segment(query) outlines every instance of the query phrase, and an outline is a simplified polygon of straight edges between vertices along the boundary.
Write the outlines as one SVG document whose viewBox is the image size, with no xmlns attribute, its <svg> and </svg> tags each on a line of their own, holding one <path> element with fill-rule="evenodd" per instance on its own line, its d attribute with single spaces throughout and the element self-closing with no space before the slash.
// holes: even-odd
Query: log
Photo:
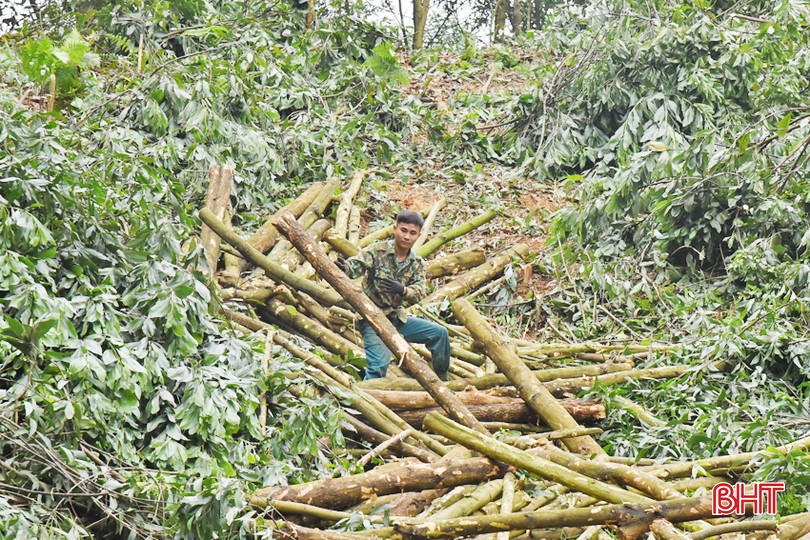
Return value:
<svg viewBox="0 0 810 540">
<path fill-rule="evenodd" d="M 445 207 L 447 203 L 447 199 L 443 197 L 432 206 L 429 213 L 426 217 L 419 236 L 413 245 L 411 249 L 418 249 L 426 242 L 439 211 Z"/>
<path fill-rule="evenodd" d="M 341 200 L 336 213 L 335 224 L 334 229 L 336 234 L 343 238 L 347 238 L 349 227 L 349 220 L 354 200 L 360 190 L 365 179 L 368 174 L 368 170 L 363 170 L 355 172 L 347 189 L 341 195 Z"/>
<path fill-rule="evenodd" d="M 306 337 L 311 341 L 321 346 L 331 352 L 340 356 L 354 355 L 363 357 L 363 349 L 359 347 L 342 336 L 333 332 L 319 322 L 304 315 L 293 306 L 286 304 L 275 298 L 271 298 L 262 312 L 275 323 Z"/>
<path fill-rule="evenodd" d="M 273 342 L 287 349 L 292 354 L 305 362 L 313 368 L 312 376 L 330 390 L 336 384 L 339 391 L 335 394 L 339 399 L 348 400 L 346 404 L 359 412 L 380 431 L 392 436 L 410 428 L 405 422 L 381 403 L 354 386 L 353 380 L 350 376 L 328 364 L 315 354 L 296 345 L 292 340 L 293 336 L 282 330 L 275 330 L 271 325 L 223 308 L 222 313 L 231 320 L 253 331 L 272 331 Z M 438 456 L 447 454 L 447 449 L 426 434 L 419 432 L 413 432 L 413 437 Z M 415 455 L 421 459 L 421 455 Z"/>
<path fill-rule="evenodd" d="M 579 427 L 577 422 L 557 401 L 541 382 L 535 378 L 532 372 L 509 346 L 505 344 L 503 339 L 475 309 L 467 300 L 459 299 L 453 304 L 453 311 L 456 316 L 484 348 L 487 354 L 498 367 L 501 372 L 512 382 L 520 395 L 542 421 L 554 429 L 573 429 Z M 564 439 L 563 443 L 570 449 L 578 453 L 587 454 L 605 455 L 604 450 L 589 435 Z"/>
<path fill-rule="evenodd" d="M 682 497 L 681 493 L 662 480 L 651 474 L 641 471 L 636 468 L 621 464 L 587 460 L 559 449 L 552 444 L 544 444 L 533 448 L 528 452 L 534 455 L 538 455 L 553 462 L 591 477 L 610 482 L 616 482 L 633 487 L 646 494 L 652 498 L 658 500 L 674 499 Z"/>
<path fill-rule="evenodd" d="M 358 245 L 359 241 L 361 224 L 361 214 L 358 206 L 353 206 L 350 213 L 348 232 L 347 240 L 354 245 Z"/>
<path fill-rule="evenodd" d="M 218 282 L 223 286 L 232 286 L 238 283 L 240 276 L 240 265 L 243 260 L 239 252 L 226 243 L 223 245 L 220 241 L 220 248 L 223 253 L 224 269 L 218 275 Z M 231 216 L 229 211 L 223 221 L 228 227 L 232 227 Z"/>
<path fill-rule="evenodd" d="M 413 432 L 411 429 L 400 432 L 392 437 L 369 426 L 350 415 L 345 414 L 344 418 L 349 425 L 366 441 L 379 445 L 383 444 L 406 432 L 411 436 Z M 400 439 L 396 443 L 391 446 L 391 449 L 398 452 L 402 455 L 415 457 L 424 462 L 429 463 L 435 461 L 434 455 L 416 446 L 407 443 Z"/>
<path fill-rule="evenodd" d="M 442 246 L 454 239 L 464 235 L 497 217 L 498 213 L 492 210 L 488 210 L 481 214 L 462 224 L 452 228 L 433 238 L 414 251 L 418 255 L 422 257 L 427 257 Z"/>
<path fill-rule="evenodd" d="M 303 262 L 303 258 L 297 250 L 291 249 L 279 259 L 279 264 L 282 266 L 290 270 L 294 270 L 297 266 Z M 326 231 L 330 229 L 332 225 L 327 219 L 319 219 L 307 229 L 307 233 L 317 241 L 318 241 L 322 238 Z"/>
<path fill-rule="evenodd" d="M 495 479 L 485 484 L 478 486 L 473 492 L 449 506 L 437 512 L 429 518 L 433 521 L 437 521 L 470 515 L 497 498 L 502 491 L 503 485 L 503 479 Z"/>
<path fill-rule="evenodd" d="M 512 513 L 515 500 L 516 479 L 513 473 L 509 472 L 504 476 L 503 494 L 501 500 L 500 515 L 507 515 Z M 509 532 L 499 532 L 495 540 L 509 540 Z"/>
<path fill-rule="evenodd" d="M 271 279 L 284 283 L 295 289 L 305 292 L 323 304 L 328 305 L 342 304 L 342 298 L 338 293 L 329 290 L 311 281 L 296 275 L 271 261 L 246 241 L 237 235 L 212 213 L 206 209 L 202 209 L 199 214 L 201 219 L 224 240 L 237 249 L 247 259 L 263 269 Z"/>
<path fill-rule="evenodd" d="M 416 516 L 435 500 L 448 492 L 448 488 L 436 489 L 415 492 L 405 493 L 391 503 L 389 513 L 393 516 Z"/>
<path fill-rule="evenodd" d="M 485 263 L 458 276 L 422 300 L 420 304 L 425 305 L 455 299 L 494 277 L 502 271 L 506 265 L 512 261 L 513 257 L 525 258 L 529 252 L 529 247 L 524 244 L 519 244 L 492 258 Z"/>
<path fill-rule="evenodd" d="M 220 220 L 224 220 L 228 213 L 233 176 L 233 167 L 213 165 L 209 171 L 209 183 L 206 198 L 206 208 Z M 221 239 L 208 225 L 204 223 L 201 230 L 200 241 L 206 258 L 207 266 L 203 271 L 206 275 L 212 276 L 216 274 L 217 264 L 219 256 Z"/>
<path fill-rule="evenodd" d="M 804 513 L 789 517 L 792 519 L 783 519 L 783 522 L 777 527 L 777 535 L 780 540 L 795 540 L 802 539 L 810 534 L 810 513 Z"/>
<path fill-rule="evenodd" d="M 507 531 L 600 525 L 620 525 L 639 524 L 637 529 L 647 529 L 654 519 L 661 517 L 673 522 L 680 522 L 711 517 L 711 497 L 695 498 L 683 498 L 670 501 L 627 504 L 616 504 L 590 508 L 579 508 L 564 510 L 524 512 L 515 513 L 505 516 L 464 517 L 440 522 L 410 523 L 395 523 L 395 529 L 404 535 L 411 535 L 423 538 L 458 538 L 485 533 Z"/>
<path fill-rule="evenodd" d="M 650 525 L 650 530 L 654 533 L 655 537 L 661 540 L 692 540 L 690 536 L 677 529 L 671 522 L 665 519 L 659 518 L 652 521 Z"/>
<path fill-rule="evenodd" d="M 608 502 L 619 503 L 629 502 L 642 503 L 649 502 L 649 498 L 633 493 L 613 485 L 596 480 L 547 460 L 510 446 L 491 437 L 474 431 L 436 413 L 427 414 L 424 423 L 425 428 L 494 459 L 526 470 L 542 477 L 559 483 L 569 488 Z M 494 531 L 476 531 L 480 532 L 496 532 Z"/>
<path fill-rule="evenodd" d="M 317 182 L 311 185 L 304 193 L 294 200 L 277 211 L 267 219 L 260 229 L 247 240 L 248 244 L 263 254 L 270 250 L 273 247 L 280 236 L 278 231 L 273 223 L 278 217 L 288 213 L 298 217 L 309 207 L 322 191 L 324 187 L 323 183 Z M 240 264 L 240 272 L 244 270 L 247 265 L 247 260 Z"/>
<path fill-rule="evenodd" d="M 576 378 L 575 384 L 582 384 L 581 376 L 592 376 L 615 372 L 626 372 L 632 369 L 633 365 L 627 364 L 607 364 L 554 368 L 533 371 L 535 378 L 541 382 L 549 382 L 557 379 Z M 482 390 L 510 384 L 509 379 L 503 374 L 492 374 L 480 377 L 451 381 L 446 384 L 448 388 L 458 391 L 464 390 L 470 386 Z M 417 391 L 422 389 L 417 382 L 409 378 L 385 378 L 359 382 L 359 385 L 367 389 L 409 391 Z"/>
<path fill-rule="evenodd" d="M 495 404 L 467 405 L 471 413 L 481 422 L 497 422 L 502 423 L 525 422 L 536 422 L 537 418 L 534 412 L 519 398 L 507 398 L 508 402 Z M 606 415 L 604 406 L 598 403 L 580 400 L 564 400 L 559 403 L 575 419 L 581 421 L 592 421 L 604 419 Z M 399 411 L 398 415 L 410 425 L 419 428 L 427 415 L 432 412 L 443 412 L 438 407 L 426 408 Z"/>
<path fill-rule="evenodd" d="M 721 524 L 706 528 L 702 530 L 691 533 L 691 540 L 702 540 L 723 534 L 738 532 L 767 531 L 778 531 L 778 527 L 776 523 L 772 521 L 757 520 L 755 521 L 737 521 Z M 780 537 L 780 540 L 795 540 L 792 538 Z"/>
<path fill-rule="evenodd" d="M 426 275 L 428 279 L 432 279 L 443 276 L 456 274 L 463 270 L 479 266 L 486 262 L 486 253 L 481 247 L 469 250 L 460 252 L 429 261 L 426 267 Z"/>
<path fill-rule="evenodd" d="M 327 257 L 322 253 L 317 245 L 302 229 L 300 225 L 290 214 L 277 220 L 277 226 L 281 231 L 302 253 L 323 278 L 340 292 L 345 299 L 365 318 L 406 370 L 417 379 L 420 383 L 448 413 L 454 419 L 481 432 L 487 431 L 456 397 L 453 392 L 446 388 L 435 373 L 418 355 L 404 338 L 398 333 L 393 325 L 377 306 L 366 296 L 358 284 L 351 280 Z"/>
<path fill-rule="evenodd" d="M 407 458 L 403 460 L 382 465 L 366 473 L 338 478 L 329 478 L 292 486 L 263 488 L 255 491 L 250 498 L 250 504 L 261 509 L 272 505 L 274 501 L 287 501 L 298 502 L 325 508 L 340 509 L 354 505 L 370 497 L 400 492 L 444 488 L 467 484 L 478 484 L 500 475 L 499 467 L 487 458 L 477 458 L 450 461 L 439 464 L 423 463 L 413 458 Z"/>
<path fill-rule="evenodd" d="M 337 178 L 331 178 L 324 186 L 322 190 L 314 200 L 298 219 L 301 226 L 305 230 L 314 224 L 323 214 L 326 209 L 332 201 L 335 193 L 340 188 L 340 180 Z M 288 240 L 279 239 L 268 254 L 270 260 L 277 261 L 281 259 L 292 247 Z M 279 219 L 285 215 L 292 215 L 289 213 L 279 213 L 279 216 L 272 221 L 276 223 Z"/>
</svg>

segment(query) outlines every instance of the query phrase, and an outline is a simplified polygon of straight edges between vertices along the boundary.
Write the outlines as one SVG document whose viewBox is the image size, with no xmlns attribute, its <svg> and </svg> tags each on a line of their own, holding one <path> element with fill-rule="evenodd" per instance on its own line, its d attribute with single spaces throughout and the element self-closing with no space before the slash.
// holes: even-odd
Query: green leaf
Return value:
<svg viewBox="0 0 810 540">
<path fill-rule="evenodd" d="M 792 119 L 793 113 L 789 113 L 778 122 L 777 127 L 777 133 L 778 137 L 784 137 L 787 133 Z"/>
<path fill-rule="evenodd" d="M 43 336 L 51 329 L 56 325 L 57 321 L 56 319 L 49 319 L 36 324 L 33 328 L 31 334 L 30 341 L 35 344 L 40 341 Z"/>
<path fill-rule="evenodd" d="M 410 78 L 407 72 L 401 67 L 393 53 L 393 47 L 390 43 L 384 42 L 377 45 L 373 50 L 371 55 L 364 64 L 368 68 L 381 79 L 385 81 L 393 81 L 403 85 L 408 83 Z"/>
</svg>

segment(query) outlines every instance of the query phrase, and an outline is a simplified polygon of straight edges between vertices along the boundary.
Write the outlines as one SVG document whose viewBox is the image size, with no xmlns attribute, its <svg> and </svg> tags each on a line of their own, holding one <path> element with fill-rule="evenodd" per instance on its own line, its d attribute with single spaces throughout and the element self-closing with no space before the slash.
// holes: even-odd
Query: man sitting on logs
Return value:
<svg viewBox="0 0 810 540">
<path fill-rule="evenodd" d="M 353 279 L 364 277 L 363 288 L 366 294 L 387 316 L 400 333 L 408 342 L 425 344 L 431 353 L 433 369 L 441 380 L 447 380 L 450 356 L 450 346 L 448 332 L 444 327 L 435 323 L 408 315 L 403 307 L 403 303 L 415 304 L 425 296 L 427 283 L 425 273 L 426 264 L 423 258 L 413 252 L 411 248 L 419 236 L 424 222 L 422 216 L 417 212 L 405 210 L 397 214 L 393 240 L 378 243 L 354 257 L 338 262 L 346 274 Z M 357 325 L 362 334 L 367 362 L 366 380 L 385 377 L 392 357 L 391 352 L 367 322 L 363 320 Z"/>
</svg>

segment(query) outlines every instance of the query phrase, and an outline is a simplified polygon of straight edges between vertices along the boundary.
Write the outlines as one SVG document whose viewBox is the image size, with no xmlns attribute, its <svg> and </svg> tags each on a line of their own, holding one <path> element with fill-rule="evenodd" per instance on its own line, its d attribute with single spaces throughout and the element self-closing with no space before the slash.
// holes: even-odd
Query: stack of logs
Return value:
<svg viewBox="0 0 810 540">
<path fill-rule="evenodd" d="M 598 381 L 602 385 L 620 384 L 633 379 L 677 377 L 687 371 L 684 365 L 637 370 L 634 363 L 650 355 L 672 349 L 667 345 L 541 344 L 504 335 L 477 311 L 471 300 L 502 281 L 505 267 L 528 256 L 528 246 L 519 244 L 493 256 L 476 249 L 428 259 L 428 275 L 436 287 L 412 312 L 446 326 L 451 336 L 451 380 L 443 384 L 428 366 L 428 350 L 408 344 L 373 303 L 333 264 L 338 255 L 349 256 L 393 234 L 390 226 L 360 238 L 359 211 L 354 201 L 368 172 L 357 172 L 344 189 L 339 179 L 311 185 L 302 195 L 275 213 L 247 240 L 238 235 L 226 224 L 233 173 L 227 166 L 211 170 L 208 204 L 199 214 L 205 224 L 201 237 L 209 265 L 222 288 L 223 312 L 243 332 L 263 332 L 268 340 L 306 363 L 308 376 L 351 408 L 342 414 L 347 438 L 367 443 L 358 462 L 367 472 L 287 487 L 268 487 L 252 493 L 251 506 L 267 511 L 256 529 L 273 529 L 281 537 L 331 539 L 416 538 L 609 538 L 608 529 L 623 538 L 635 538 L 650 532 L 661 539 L 698 539 L 726 535 L 810 540 L 810 515 L 784 516 L 780 524 L 768 519 L 747 520 L 712 517 L 711 487 L 731 479 L 759 454 L 724 456 L 692 462 L 662 463 L 608 455 L 592 436 L 602 430 L 579 425 L 605 418 L 602 404 L 570 398 Z M 353 324 L 364 316 L 399 360 L 387 378 L 362 382 L 353 366 L 362 355 L 362 341 Z M 446 202 L 442 199 L 424 210 L 425 226 L 414 250 L 426 259 L 447 243 L 497 217 L 490 210 L 467 222 L 432 236 L 433 223 Z M 663 423 L 638 404 L 621 399 L 616 403 L 650 426 Z M 451 308 L 457 324 L 441 319 L 429 307 Z M 780 448 L 783 452 L 810 449 L 810 437 Z M 577 358 L 576 366 L 549 368 L 547 364 Z M 336 203 L 334 223 L 326 218 Z M 224 267 L 216 273 L 222 248 Z M 247 273 L 254 266 L 264 274 Z M 265 405 L 258 421 L 265 423 Z"/>
</svg>

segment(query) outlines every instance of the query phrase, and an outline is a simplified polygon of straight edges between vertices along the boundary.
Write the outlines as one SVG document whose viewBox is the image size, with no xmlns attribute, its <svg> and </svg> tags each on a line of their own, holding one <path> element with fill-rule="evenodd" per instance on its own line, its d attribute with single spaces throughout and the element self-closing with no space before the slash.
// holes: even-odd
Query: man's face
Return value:
<svg viewBox="0 0 810 540">
<path fill-rule="evenodd" d="M 421 231 L 421 227 L 414 224 L 400 222 L 395 225 L 394 230 L 395 243 L 397 247 L 403 250 L 410 250 L 417 239 Z"/>
</svg>

